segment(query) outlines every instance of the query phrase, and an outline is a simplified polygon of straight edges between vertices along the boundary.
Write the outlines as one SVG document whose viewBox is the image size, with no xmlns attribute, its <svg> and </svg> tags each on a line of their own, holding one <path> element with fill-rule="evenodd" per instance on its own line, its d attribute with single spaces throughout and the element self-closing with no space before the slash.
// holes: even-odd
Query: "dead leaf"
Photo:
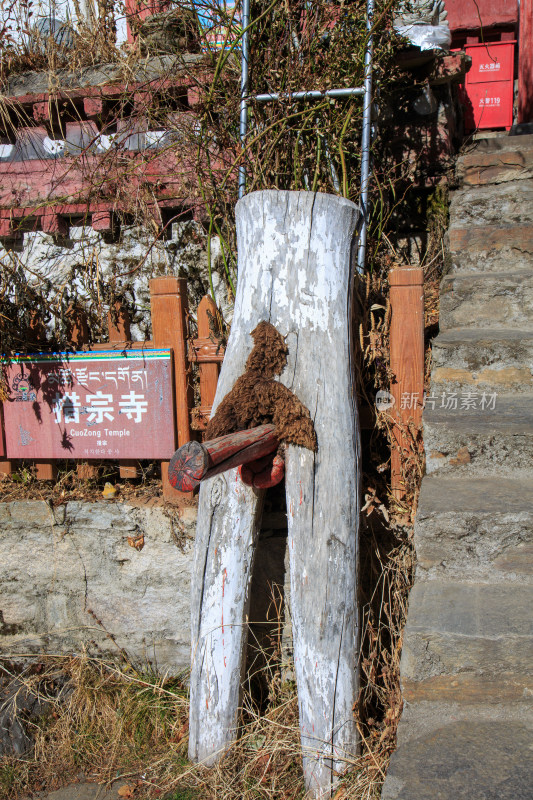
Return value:
<svg viewBox="0 0 533 800">
<path fill-rule="evenodd" d="M 102 496 L 107 500 L 115 498 L 118 492 L 117 487 L 113 486 L 110 482 L 105 482 L 104 488 L 102 492 Z"/>
<path fill-rule="evenodd" d="M 133 797 L 135 790 L 135 786 L 130 786 L 132 785 L 125 784 L 118 789 L 118 794 L 121 798 L 125 798 L 125 800 L 129 800 Z"/>
<path fill-rule="evenodd" d="M 470 454 L 467 447 L 461 447 L 458 451 L 456 457 L 451 459 L 449 463 L 453 465 L 463 465 L 469 463 L 471 460 Z"/>
<path fill-rule="evenodd" d="M 144 538 L 144 534 L 142 533 L 135 536 L 128 536 L 127 539 L 129 545 L 139 551 L 143 549 L 145 543 Z"/>
<path fill-rule="evenodd" d="M 178 743 L 188 734 L 189 725 L 187 720 L 181 727 L 177 733 L 172 736 L 171 739 L 172 742 Z"/>
</svg>

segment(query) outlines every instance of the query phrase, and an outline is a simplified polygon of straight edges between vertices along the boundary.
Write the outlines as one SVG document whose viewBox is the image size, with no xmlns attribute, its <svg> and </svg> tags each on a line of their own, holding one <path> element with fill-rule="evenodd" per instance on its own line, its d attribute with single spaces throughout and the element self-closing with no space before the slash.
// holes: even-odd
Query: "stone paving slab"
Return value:
<svg viewBox="0 0 533 800">
<path fill-rule="evenodd" d="M 125 783 L 117 781 L 111 788 L 106 788 L 105 785 L 83 781 L 51 792 L 39 792 L 30 799 L 33 800 L 121 800 L 117 790 Z M 29 796 L 23 800 L 30 800 Z"/>
<path fill-rule="evenodd" d="M 523 725 L 499 722 L 473 722 L 454 722 L 435 730 L 433 734 L 413 739 L 399 748 L 393 756 L 386 783 L 382 795 L 382 800 L 531 800 L 531 739 L 532 732 Z"/>
</svg>

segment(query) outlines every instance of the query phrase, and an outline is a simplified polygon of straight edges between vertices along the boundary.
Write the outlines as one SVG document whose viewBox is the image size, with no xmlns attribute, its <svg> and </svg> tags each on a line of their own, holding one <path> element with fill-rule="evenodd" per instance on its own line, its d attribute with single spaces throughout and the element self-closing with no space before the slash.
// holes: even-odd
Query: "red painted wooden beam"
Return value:
<svg viewBox="0 0 533 800">
<path fill-rule="evenodd" d="M 92 222 L 91 220 L 92 227 L 95 231 L 108 232 L 112 231 L 113 224 L 112 221 L 112 216 L 110 212 L 103 211 L 92 212 Z"/>
<path fill-rule="evenodd" d="M 17 197 L 17 205 L 21 207 L 37 207 L 45 203 L 47 207 L 55 202 L 59 204 L 80 204 L 84 202 L 112 202 L 116 194 L 116 184 L 126 171 L 129 175 L 128 188 L 132 195 L 143 185 L 152 184 L 158 203 L 169 200 L 174 205 L 189 203 L 199 194 L 194 158 L 191 152 L 162 152 L 147 158 L 145 153 L 122 151 L 118 160 L 113 156 L 88 153 L 82 156 L 45 159 L 37 157 L 22 161 L 0 163 L 0 208 L 12 208 L 14 204 L 13 197 Z M 227 166 L 222 158 L 212 164 L 213 171 L 222 173 Z M 100 183 L 98 197 L 94 197 L 93 180 Z M 43 128 L 42 139 L 46 133 Z"/>
<path fill-rule="evenodd" d="M 171 459 L 168 470 L 169 481 L 173 487 L 181 491 L 191 491 L 197 487 L 202 480 L 241 465 L 253 462 L 275 451 L 279 444 L 275 431 L 275 425 L 267 424 L 255 428 L 234 433 L 203 443 L 192 441 L 179 448 Z"/>
<path fill-rule="evenodd" d="M 514 24 L 518 21 L 518 5 L 517 0 L 445 0 L 445 7 L 448 14 L 448 22 L 451 31 L 464 30 L 477 30 L 482 27 L 486 29 L 498 26 Z"/>
<path fill-rule="evenodd" d="M 57 214 L 51 213 L 41 215 L 41 226 L 44 233 L 65 237 L 68 233 L 69 227 L 66 219 Z"/>
</svg>

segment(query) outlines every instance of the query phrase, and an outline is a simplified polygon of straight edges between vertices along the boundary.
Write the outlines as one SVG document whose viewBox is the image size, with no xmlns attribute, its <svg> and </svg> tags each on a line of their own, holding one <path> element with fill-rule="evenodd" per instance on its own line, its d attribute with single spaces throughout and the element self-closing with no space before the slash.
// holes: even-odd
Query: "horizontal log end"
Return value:
<svg viewBox="0 0 533 800">
<path fill-rule="evenodd" d="M 193 491 L 199 484 L 209 468 L 209 457 L 205 448 L 201 443 L 194 441 L 190 441 L 177 450 L 171 458 L 168 469 L 168 478 L 171 485 L 176 489 L 183 492 Z"/>
</svg>

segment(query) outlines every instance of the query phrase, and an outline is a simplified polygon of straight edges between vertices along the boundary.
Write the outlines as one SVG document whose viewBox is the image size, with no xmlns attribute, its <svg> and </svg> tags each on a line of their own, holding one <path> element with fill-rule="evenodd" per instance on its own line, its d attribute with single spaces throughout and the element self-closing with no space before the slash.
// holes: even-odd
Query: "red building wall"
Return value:
<svg viewBox="0 0 533 800">
<path fill-rule="evenodd" d="M 519 16 L 517 0 L 445 0 L 445 6 L 448 13 L 449 26 L 452 33 L 457 30 L 486 28 L 516 24 Z"/>
</svg>

